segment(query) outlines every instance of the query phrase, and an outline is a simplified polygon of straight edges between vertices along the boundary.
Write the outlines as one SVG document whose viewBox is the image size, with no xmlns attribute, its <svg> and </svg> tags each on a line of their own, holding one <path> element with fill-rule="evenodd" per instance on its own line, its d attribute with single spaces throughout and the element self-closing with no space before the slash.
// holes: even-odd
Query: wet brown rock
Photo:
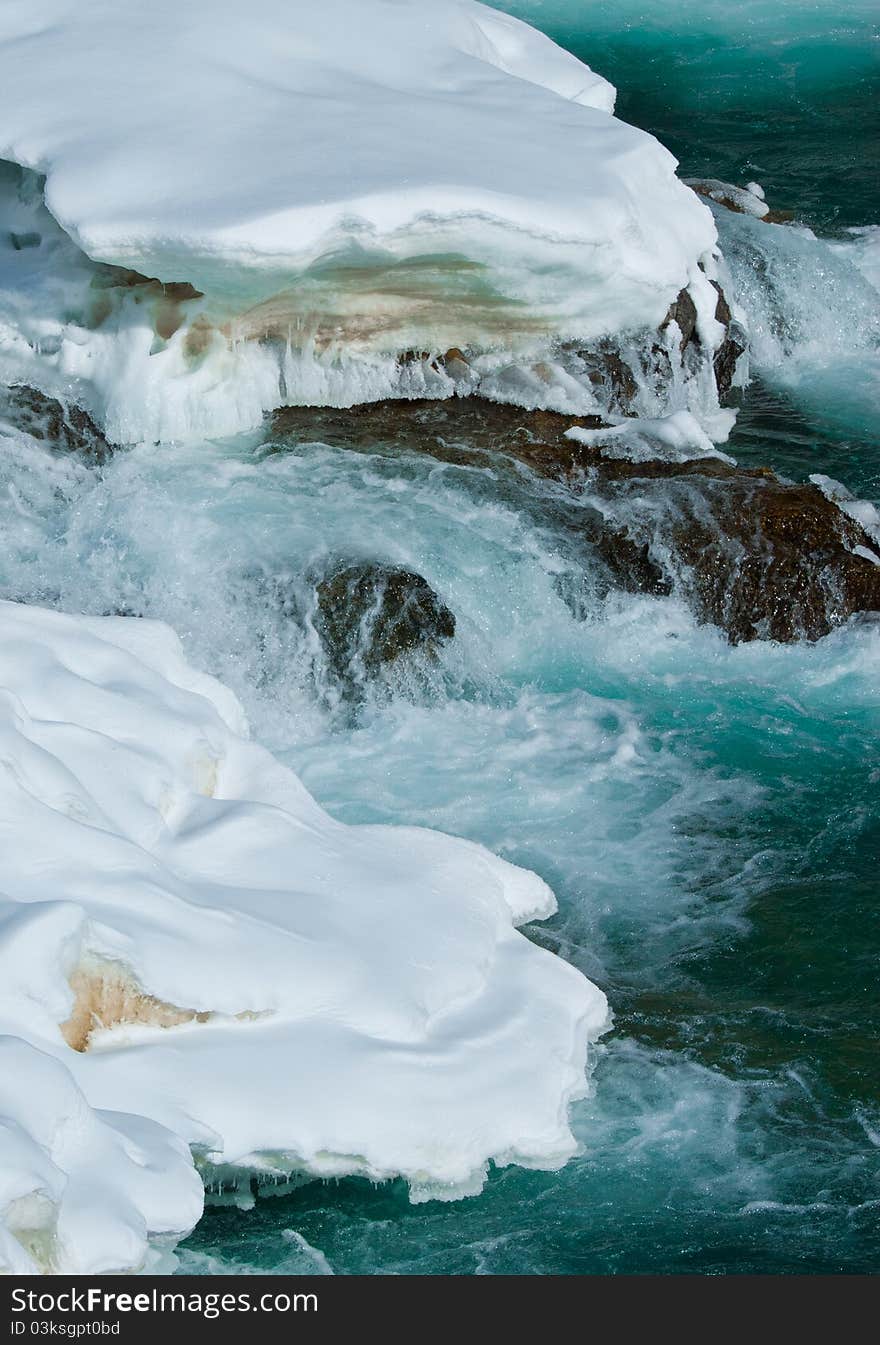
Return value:
<svg viewBox="0 0 880 1345">
<path fill-rule="evenodd" d="M 780 209 L 771 209 L 763 217 L 763 222 L 775 224 L 784 224 L 791 223 L 795 217 L 794 212 Z"/>
<path fill-rule="evenodd" d="M 714 316 L 716 321 L 727 327 L 732 319 L 732 313 L 730 307 L 723 290 L 717 281 L 711 280 L 709 282 L 716 291 L 718 297 L 717 298 Z"/>
<path fill-rule="evenodd" d="M 746 350 L 745 339 L 738 339 L 739 333 L 734 327 L 731 309 L 723 291 L 717 281 L 710 281 L 718 295 L 714 318 L 726 328 L 725 337 L 715 354 L 713 362 L 716 383 L 719 399 L 723 400 L 730 392 L 738 359 Z"/>
<path fill-rule="evenodd" d="M 278 436 L 317 440 L 365 452 L 384 442 L 389 451 L 425 453 L 442 462 L 485 468 L 500 498 L 508 498 L 516 484 L 518 508 L 529 502 L 587 564 L 601 564 L 612 582 L 629 592 L 681 592 L 699 619 L 719 625 L 734 643 L 763 637 L 781 641 L 821 638 L 856 613 L 880 612 L 880 568 L 855 548 L 876 549 L 861 527 L 813 486 L 787 483 L 766 468 L 746 469 L 714 457 L 677 463 L 605 457 L 599 447 L 570 441 L 564 435 L 573 424 L 596 429 L 597 419 L 527 411 L 471 397 L 445 401 L 383 402 L 345 410 L 286 408 L 275 415 L 274 428 Z M 567 484 L 572 492 L 545 497 L 522 476 L 525 467 L 538 476 Z"/>
<path fill-rule="evenodd" d="M 761 219 L 766 218 L 768 211 L 762 192 L 756 192 L 749 186 L 741 186 L 716 179 L 687 179 L 686 183 L 694 192 L 735 213 L 749 215 Z"/>
<path fill-rule="evenodd" d="M 324 578 L 317 586 L 317 610 L 315 625 L 331 667 L 340 679 L 347 680 L 362 674 L 371 675 L 408 653 L 418 650 L 435 654 L 440 643 L 455 634 L 455 617 L 423 577 L 407 570 L 375 563 L 363 562 L 345 566 Z"/>
<path fill-rule="evenodd" d="M 744 339 L 733 319 L 731 308 L 721 287 L 716 281 L 710 281 L 718 295 L 714 317 L 725 329 L 724 339 L 714 355 L 713 364 L 719 399 L 723 400 L 730 392 L 737 361 L 746 348 Z M 697 314 L 695 305 L 687 290 L 682 290 L 670 308 L 660 328 L 661 332 L 666 330 L 672 321 L 676 322 L 681 332 L 680 350 L 683 355 L 690 346 L 699 346 L 700 342 L 697 330 Z M 659 346 L 654 353 L 661 354 Z"/>
<path fill-rule="evenodd" d="M 738 360 L 745 350 L 745 345 L 729 335 L 724 340 L 714 355 L 713 366 L 719 399 L 723 401 L 730 393 Z"/>
<path fill-rule="evenodd" d="M 646 543 L 650 554 L 669 552 L 674 556 L 670 575 L 699 618 L 722 627 L 733 644 L 765 637 L 782 642 L 819 639 L 857 612 L 880 611 L 880 566 L 853 550 L 857 545 L 870 549 L 870 538 L 814 486 L 785 483 L 768 471 L 748 471 L 705 460 L 680 466 L 664 464 L 667 471 L 640 478 L 635 474 L 618 482 L 614 501 L 630 521 L 629 535 Z M 627 498 L 637 495 L 642 510 L 630 510 Z M 646 501 L 654 508 L 642 511 Z"/>
<path fill-rule="evenodd" d="M 664 331 L 672 321 L 676 322 L 681 332 L 680 348 L 682 353 L 696 338 L 697 311 L 693 300 L 687 290 L 683 289 L 672 304 L 666 316 L 661 324 L 660 330 Z"/>
<path fill-rule="evenodd" d="M 397 363 L 402 366 L 426 362 L 431 359 L 431 351 L 408 349 L 399 353 L 397 357 Z"/>
<path fill-rule="evenodd" d="M 609 410 L 622 414 L 632 414 L 632 408 L 638 389 L 634 371 L 614 346 L 609 343 L 602 343 L 595 349 L 580 349 L 575 352 L 584 365 L 587 375 L 594 387 L 604 388 Z"/>
<path fill-rule="evenodd" d="M 81 407 L 73 403 L 65 405 L 58 399 L 51 397 L 28 385 L 14 385 L 5 392 L 4 398 L 16 425 L 35 438 L 46 441 L 59 448 L 81 454 L 100 465 L 111 452 L 110 445 L 89 414 Z"/>
</svg>

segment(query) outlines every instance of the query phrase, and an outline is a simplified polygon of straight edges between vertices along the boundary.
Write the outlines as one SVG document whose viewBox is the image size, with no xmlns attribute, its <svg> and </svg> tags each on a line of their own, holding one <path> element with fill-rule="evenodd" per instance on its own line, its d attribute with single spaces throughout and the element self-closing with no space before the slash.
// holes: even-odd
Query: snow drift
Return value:
<svg viewBox="0 0 880 1345">
<path fill-rule="evenodd" d="M 153 1266 L 159 1249 L 193 1226 L 202 1208 L 188 1147 L 211 1180 L 287 1179 L 291 1174 L 405 1176 L 415 1198 L 453 1197 L 479 1190 L 490 1161 L 556 1167 L 575 1151 L 567 1104 L 584 1089 L 587 1046 L 607 1025 L 606 999 L 576 971 L 516 932 L 515 924 L 552 913 L 554 898 L 541 880 L 470 843 L 416 828 L 350 827 L 334 822 L 268 753 L 247 741 L 241 710 L 230 691 L 187 666 L 169 628 L 133 618 L 82 618 L 6 602 L 0 605 L 0 1049 L 0 1267 L 96 1272 Z"/>
<path fill-rule="evenodd" d="M 423 359 L 399 364 L 398 355 L 466 348 L 472 353 L 533 356 L 559 341 L 593 342 L 638 330 L 656 330 L 677 293 L 691 285 L 699 309 L 715 305 L 705 274 L 717 236 L 709 210 L 675 177 L 675 160 L 654 138 L 613 117 L 614 89 L 582 63 L 521 22 L 469 0 L 256 0 L 245 8 L 236 0 L 155 0 L 147 18 L 137 0 L 12 0 L 0 16 L 0 80 L 4 89 L 0 157 L 45 177 L 45 202 L 56 223 L 20 220 L 8 228 L 16 256 L 1 258 L 0 361 L 36 351 L 37 382 L 79 381 L 92 411 L 104 415 L 108 385 L 127 389 L 127 413 L 112 408 L 110 431 L 128 439 L 232 432 L 252 425 L 265 408 L 287 401 L 350 403 L 392 395 L 450 395 L 457 381 Z M 50 248 L 59 225 L 81 257 L 78 300 L 57 305 L 55 331 L 28 332 L 25 278 Z M 132 276 L 174 289 L 161 314 L 145 291 L 123 319 L 106 294 L 132 283 Z"/>
</svg>

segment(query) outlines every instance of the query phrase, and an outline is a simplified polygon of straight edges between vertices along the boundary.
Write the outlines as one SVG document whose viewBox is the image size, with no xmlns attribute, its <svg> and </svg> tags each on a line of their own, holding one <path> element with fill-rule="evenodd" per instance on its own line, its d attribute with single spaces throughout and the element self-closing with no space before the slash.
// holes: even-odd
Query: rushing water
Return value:
<svg viewBox="0 0 880 1345">
<path fill-rule="evenodd" d="M 728 645 L 716 630 L 696 624 L 674 600 L 593 593 L 553 526 L 552 487 L 500 488 L 492 467 L 452 466 L 369 442 L 355 452 L 260 434 L 191 447 L 146 446 L 115 456 L 101 472 L 10 438 L 0 441 L 0 474 L 8 540 L 0 566 L 2 593 L 90 612 L 128 610 L 163 617 L 181 633 L 191 659 L 231 683 L 246 705 L 256 735 L 292 765 L 323 804 L 343 820 L 417 822 L 475 838 L 544 875 L 559 895 L 560 915 L 532 932 L 607 989 L 615 1014 L 588 1099 L 575 1112 L 583 1153 L 559 1173 L 496 1170 L 479 1198 L 411 1206 L 401 1184 L 314 1183 L 250 1209 L 212 1208 L 182 1252 L 182 1268 L 197 1272 L 299 1271 L 472 1273 L 859 1270 L 880 1269 L 880 1080 L 877 1061 L 880 624 L 855 624 L 812 646 Z M 705 5 L 533 3 L 502 6 L 532 19 L 620 85 L 620 114 L 657 132 L 682 159 L 682 172 L 762 181 L 770 199 L 840 245 L 731 217 L 720 221 L 737 292 L 756 330 L 757 371 L 728 451 L 798 478 L 825 471 L 869 498 L 880 495 L 876 426 L 877 295 L 857 267 L 860 242 L 844 230 L 879 220 L 868 117 L 879 85 L 864 7 L 813 5 L 746 6 L 735 31 L 727 7 L 707 19 Z M 376 689 L 355 715 L 336 702 L 317 651 L 274 604 L 265 574 L 295 588 L 323 557 L 378 558 L 422 573 L 457 615 L 457 634 L 436 666 Z M 575 620 L 565 586 L 580 585 L 587 619 Z"/>
</svg>

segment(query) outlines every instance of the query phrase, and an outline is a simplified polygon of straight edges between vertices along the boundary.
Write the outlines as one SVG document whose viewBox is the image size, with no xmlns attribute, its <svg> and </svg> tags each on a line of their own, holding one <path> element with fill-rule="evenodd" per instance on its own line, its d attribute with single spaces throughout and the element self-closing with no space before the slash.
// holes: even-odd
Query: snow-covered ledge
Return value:
<svg viewBox="0 0 880 1345">
<path fill-rule="evenodd" d="M 0 1268 L 90 1272 L 147 1268 L 199 1219 L 202 1195 L 189 1150 L 209 1180 L 286 1179 L 295 1174 L 405 1176 L 414 1198 L 453 1198 L 480 1190 L 489 1162 L 553 1168 L 575 1152 L 568 1103 L 584 1091 L 589 1045 L 608 1025 L 606 997 L 579 973 L 517 932 L 516 924 L 553 913 L 555 900 L 542 880 L 469 842 L 411 827 L 345 826 L 329 818 L 290 772 L 247 738 L 241 709 L 228 689 L 187 666 L 174 633 L 157 623 L 128 618 L 82 618 L 0 602 Z"/>
<path fill-rule="evenodd" d="M 76 390 L 116 441 L 232 432 L 255 424 L 263 411 L 284 401 L 344 404 L 390 396 L 449 395 L 463 387 L 430 360 L 399 362 L 400 354 L 466 348 L 477 376 L 493 380 L 513 361 L 539 366 L 538 391 L 519 394 L 577 412 L 590 412 L 590 381 L 552 363 L 560 342 L 591 343 L 657 329 L 679 292 L 689 287 L 711 355 L 716 233 L 710 210 L 675 176 L 676 161 L 653 137 L 613 117 L 614 90 L 605 80 L 528 25 L 469 0 L 187 0 L 152 0 L 147 19 L 141 0 L 6 0 L 0 13 L 0 83 L 4 91 L 0 157 L 45 176 L 45 205 L 16 198 L 7 234 L 20 240 L 15 255 L 0 255 L 0 376 Z M 108 298 L 108 264 L 176 287 L 158 317 L 150 293 L 140 292 L 128 307 Z M 45 265 L 55 277 L 57 307 L 28 311 L 35 288 L 47 293 Z"/>
</svg>

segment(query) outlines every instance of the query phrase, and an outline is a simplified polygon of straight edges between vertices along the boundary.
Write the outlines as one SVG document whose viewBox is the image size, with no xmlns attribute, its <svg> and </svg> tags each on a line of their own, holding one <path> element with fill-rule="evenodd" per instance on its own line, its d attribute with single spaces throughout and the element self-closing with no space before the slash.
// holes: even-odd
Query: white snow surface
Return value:
<svg viewBox="0 0 880 1345">
<path fill-rule="evenodd" d="M 79 1274 L 162 1268 L 160 1241 L 175 1242 L 201 1216 L 203 1189 L 186 1145 L 163 1128 L 140 1117 L 93 1111 L 63 1063 L 13 1035 L 0 1036 L 0 1273 L 33 1274 L 48 1270 Z M 17 921 L 15 912 L 0 927 L 6 937 Z"/>
<path fill-rule="evenodd" d="M 6 0 L 0 11 L 0 156 L 46 174 L 46 205 L 88 256 L 203 289 L 212 319 L 235 318 L 238 334 L 321 331 L 388 350 L 419 340 L 428 349 L 546 331 L 584 339 L 656 324 L 717 239 L 711 213 L 675 177 L 675 160 L 653 137 L 612 117 L 614 90 L 604 79 L 526 24 L 469 0 L 186 0 L 45 0 Z"/>
<path fill-rule="evenodd" d="M 188 666 L 169 627 L 135 618 L 83 618 L 3 601 L 0 617 L 0 1269 L 78 1271 L 148 1269 L 201 1215 L 201 1190 L 189 1149 L 208 1175 L 236 1182 L 244 1174 L 405 1176 L 416 1199 L 478 1191 L 490 1161 L 554 1168 L 575 1152 L 567 1108 L 584 1090 L 588 1043 L 608 1026 L 606 998 L 579 973 L 517 932 L 515 924 L 553 913 L 554 896 L 540 879 L 471 843 L 414 827 L 346 826 L 329 818 L 288 770 L 248 739 L 242 712 L 231 691 Z M 96 969 L 116 973 L 157 1001 L 209 1017 L 163 1027 L 150 1022 L 96 1024 L 87 1051 L 71 1049 L 61 1032 L 75 1000 L 70 978 Z"/>
</svg>

